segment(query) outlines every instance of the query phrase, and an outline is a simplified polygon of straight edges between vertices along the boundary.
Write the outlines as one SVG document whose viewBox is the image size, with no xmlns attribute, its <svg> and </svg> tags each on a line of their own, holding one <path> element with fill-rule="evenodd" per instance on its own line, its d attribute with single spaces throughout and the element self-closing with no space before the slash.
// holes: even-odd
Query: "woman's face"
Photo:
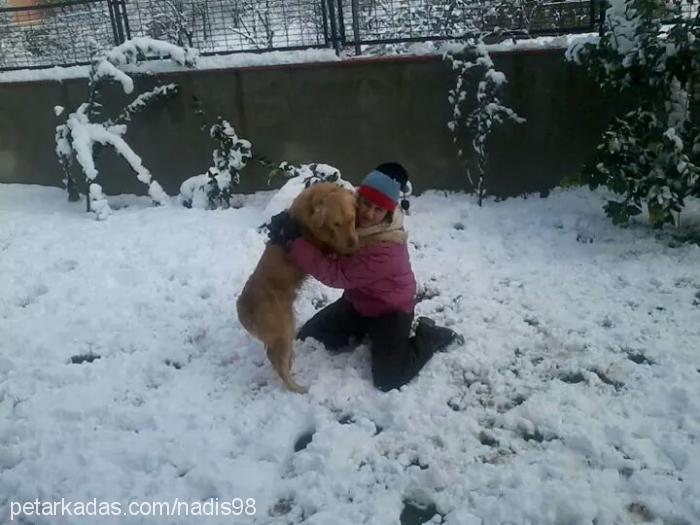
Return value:
<svg viewBox="0 0 700 525">
<path fill-rule="evenodd" d="M 384 221 L 388 213 L 385 209 L 380 207 L 360 196 L 358 196 L 358 205 L 356 217 L 356 228 L 366 228 L 378 225 L 383 221 Z"/>
</svg>

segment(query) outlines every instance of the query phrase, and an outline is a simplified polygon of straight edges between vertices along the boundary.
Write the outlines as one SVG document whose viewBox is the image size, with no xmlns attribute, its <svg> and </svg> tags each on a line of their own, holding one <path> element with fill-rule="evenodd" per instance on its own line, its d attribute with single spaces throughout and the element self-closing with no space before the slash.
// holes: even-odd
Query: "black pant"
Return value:
<svg viewBox="0 0 700 525">
<path fill-rule="evenodd" d="M 316 339 L 325 345 L 328 350 L 335 351 L 351 348 L 364 337 L 369 336 L 372 362 L 372 375 L 375 386 L 381 390 L 386 391 L 402 386 L 415 377 L 432 355 L 432 351 L 414 337 L 409 337 L 414 314 L 397 311 L 378 317 L 364 317 L 344 297 L 317 312 L 300 330 L 296 338 L 303 340 L 309 337 Z"/>
</svg>

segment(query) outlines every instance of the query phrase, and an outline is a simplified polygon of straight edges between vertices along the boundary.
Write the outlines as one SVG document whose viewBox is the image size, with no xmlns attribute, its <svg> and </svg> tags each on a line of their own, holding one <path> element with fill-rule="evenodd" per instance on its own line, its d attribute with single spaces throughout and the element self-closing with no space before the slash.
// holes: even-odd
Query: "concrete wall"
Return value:
<svg viewBox="0 0 700 525">
<path fill-rule="evenodd" d="M 193 111 L 193 95 L 204 102 L 210 121 L 220 114 L 232 122 L 240 136 L 252 141 L 254 151 L 276 161 L 324 162 L 340 168 L 346 178 L 357 183 L 368 170 L 382 161 L 396 160 L 406 164 L 418 193 L 428 188 L 468 189 L 468 184 L 446 125 L 451 112 L 446 95 L 452 84 L 452 73 L 439 57 L 364 59 L 334 63 L 263 67 L 213 71 L 193 71 L 159 76 L 158 81 L 180 83 L 181 95 L 135 118 L 126 138 L 168 193 L 176 194 L 183 179 L 204 172 L 210 164 L 212 144 Z M 495 63 L 509 78 L 506 101 L 529 122 L 519 125 L 509 124 L 499 129 L 492 140 L 488 185 L 492 193 L 505 196 L 552 188 L 565 176 L 575 173 L 591 154 L 610 117 L 611 103 L 605 100 L 581 70 L 565 62 L 561 50 L 495 53 Z M 85 79 L 60 82 L 0 83 L 0 182 L 17 182 L 58 186 L 62 177 L 54 155 L 55 104 L 71 110 L 86 98 Z M 105 149 L 98 158 L 99 180 L 107 193 L 143 193 L 144 189 L 123 161 Z M 243 172 L 241 191 L 246 192 L 266 187 L 267 173 L 258 167 Z M 108 112 L 127 99 L 115 88 L 105 98 Z M 153 86 L 156 80 L 147 78 L 137 83 L 137 90 Z"/>
</svg>

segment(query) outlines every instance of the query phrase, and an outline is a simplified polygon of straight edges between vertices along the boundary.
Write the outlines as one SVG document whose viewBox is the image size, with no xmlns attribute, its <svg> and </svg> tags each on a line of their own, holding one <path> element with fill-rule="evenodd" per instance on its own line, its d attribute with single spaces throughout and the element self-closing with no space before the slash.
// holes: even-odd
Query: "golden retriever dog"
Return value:
<svg viewBox="0 0 700 525">
<path fill-rule="evenodd" d="M 293 348 L 295 329 L 293 306 L 298 290 L 306 276 L 290 259 L 282 247 L 268 243 L 255 269 L 245 285 L 237 301 L 238 320 L 246 330 L 264 344 L 268 358 L 288 389 L 298 393 L 304 393 L 308 390 L 294 381 L 292 374 Z M 356 199 L 353 192 L 332 183 L 317 183 L 302 191 L 295 199 L 289 209 L 290 215 L 300 224 L 303 237 L 323 250 L 343 254 L 351 254 L 360 247 L 355 229 Z"/>
</svg>

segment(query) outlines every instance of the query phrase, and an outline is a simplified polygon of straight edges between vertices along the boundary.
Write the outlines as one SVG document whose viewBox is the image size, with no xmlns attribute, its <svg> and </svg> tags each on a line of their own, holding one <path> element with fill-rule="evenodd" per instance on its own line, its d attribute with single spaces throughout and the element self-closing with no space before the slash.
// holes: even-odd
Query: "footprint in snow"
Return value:
<svg viewBox="0 0 700 525">
<path fill-rule="evenodd" d="M 15 302 L 15 306 L 22 308 L 25 308 L 31 304 L 35 303 L 38 298 L 48 293 L 49 289 L 45 284 L 39 284 L 34 286 L 27 292 L 16 298 Z"/>
<path fill-rule="evenodd" d="M 312 429 L 303 433 L 296 441 L 294 445 L 294 452 L 299 452 L 307 447 L 312 441 L 315 433 L 315 429 Z"/>
<path fill-rule="evenodd" d="M 74 260 L 70 259 L 62 259 L 53 264 L 53 269 L 58 272 L 64 273 L 68 273 L 75 270 L 78 266 L 78 262 Z"/>
<path fill-rule="evenodd" d="M 403 502 L 403 508 L 400 517 L 400 521 L 401 525 L 422 525 L 428 522 L 433 522 L 434 515 L 438 514 L 441 519 L 445 517 L 438 512 L 434 503 L 423 504 L 406 499 Z"/>
</svg>

